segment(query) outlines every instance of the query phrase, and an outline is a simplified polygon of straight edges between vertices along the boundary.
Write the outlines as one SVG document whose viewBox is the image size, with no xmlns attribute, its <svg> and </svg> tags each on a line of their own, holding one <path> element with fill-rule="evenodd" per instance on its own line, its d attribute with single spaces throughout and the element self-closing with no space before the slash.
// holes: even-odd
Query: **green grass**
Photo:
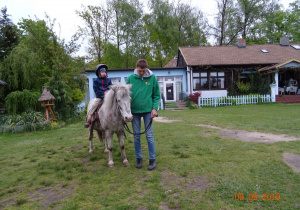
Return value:
<svg viewBox="0 0 300 210">
<path fill-rule="evenodd" d="M 300 141 L 292 142 L 281 142 L 270 144 L 243 142 L 218 136 L 215 129 L 193 126 L 188 124 L 209 124 L 231 129 L 242 129 L 250 131 L 260 131 L 281 134 L 287 134 L 300 137 L 300 104 L 267 104 L 211 108 L 203 108 L 199 110 L 159 111 L 159 116 L 183 120 L 175 123 L 164 123 L 154 122 L 154 130 L 156 145 L 157 169 L 151 172 L 147 171 L 147 145 L 145 136 L 142 136 L 142 146 L 144 158 L 144 166 L 141 170 L 134 168 L 135 158 L 132 134 L 125 140 L 126 152 L 130 165 L 126 167 L 122 164 L 120 150 L 115 136 L 113 154 L 115 165 L 112 169 L 107 167 L 107 154 L 103 153 L 102 146 L 95 137 L 94 142 L 95 146 L 93 155 L 88 153 L 88 131 L 82 127 L 84 122 L 65 126 L 58 130 L 30 133 L 0 135 L 0 208 L 13 209 L 46 209 L 50 208 L 61 209 L 157 209 L 166 207 L 181 209 L 300 209 L 300 173 L 295 172 L 283 162 L 283 153 L 287 152 L 300 154 Z M 280 193 L 280 200 L 263 201 L 263 193 L 275 194 Z M 251 193 L 257 193 L 258 201 L 250 201 L 247 196 Z M 236 193 L 243 193 L 245 197 L 243 201 L 234 200 Z M 205 131 L 209 131 L 210 135 L 204 135 Z"/>
<path fill-rule="evenodd" d="M 165 104 L 165 108 L 178 108 L 177 104 L 174 102 L 166 102 Z"/>
</svg>

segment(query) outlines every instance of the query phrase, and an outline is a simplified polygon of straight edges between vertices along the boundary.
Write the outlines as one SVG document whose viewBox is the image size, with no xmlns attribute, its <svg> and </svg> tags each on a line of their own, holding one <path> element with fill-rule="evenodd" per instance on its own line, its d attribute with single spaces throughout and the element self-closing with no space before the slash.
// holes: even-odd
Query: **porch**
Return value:
<svg viewBox="0 0 300 210">
<path fill-rule="evenodd" d="M 275 82 L 271 85 L 271 89 L 272 101 L 283 103 L 300 103 L 300 90 L 299 86 L 300 82 L 300 61 L 293 59 L 284 63 L 264 68 L 259 70 L 259 72 L 263 72 L 267 74 L 274 74 L 274 78 Z"/>
<path fill-rule="evenodd" d="M 276 95 L 276 102 L 283 103 L 300 103 L 300 94 L 296 95 Z"/>
</svg>

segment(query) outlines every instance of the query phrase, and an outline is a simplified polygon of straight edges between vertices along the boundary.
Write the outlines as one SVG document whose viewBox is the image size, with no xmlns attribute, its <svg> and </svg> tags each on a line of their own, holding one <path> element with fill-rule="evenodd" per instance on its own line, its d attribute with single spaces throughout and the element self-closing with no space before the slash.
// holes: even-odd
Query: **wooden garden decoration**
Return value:
<svg viewBox="0 0 300 210">
<path fill-rule="evenodd" d="M 52 120 L 56 121 L 55 115 L 54 114 L 51 108 L 54 104 L 55 97 L 51 94 L 49 89 L 48 88 L 44 88 L 43 92 L 41 96 L 38 100 L 39 101 L 41 101 L 41 106 L 44 106 L 46 109 L 45 119 L 48 120 Z M 50 119 L 49 116 L 49 112 L 50 112 L 52 117 Z"/>
</svg>

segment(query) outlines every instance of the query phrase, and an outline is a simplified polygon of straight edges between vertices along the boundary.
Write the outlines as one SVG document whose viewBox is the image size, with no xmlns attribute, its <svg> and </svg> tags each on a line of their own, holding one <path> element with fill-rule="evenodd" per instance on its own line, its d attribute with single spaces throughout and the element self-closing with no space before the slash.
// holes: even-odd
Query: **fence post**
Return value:
<svg viewBox="0 0 300 210">
<path fill-rule="evenodd" d="M 276 92 L 277 84 L 272 84 L 270 85 L 271 91 L 271 100 L 272 102 L 276 102 Z"/>
</svg>

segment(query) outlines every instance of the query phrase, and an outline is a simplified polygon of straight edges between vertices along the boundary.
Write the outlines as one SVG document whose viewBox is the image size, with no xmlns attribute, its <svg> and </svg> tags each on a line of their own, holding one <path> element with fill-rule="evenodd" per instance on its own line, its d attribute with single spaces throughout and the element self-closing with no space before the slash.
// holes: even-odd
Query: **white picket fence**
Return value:
<svg viewBox="0 0 300 210">
<path fill-rule="evenodd" d="M 241 96 L 237 96 L 219 97 L 201 98 L 200 96 L 198 99 L 198 106 L 212 106 L 217 107 L 215 106 L 234 105 L 250 104 L 265 103 L 270 103 L 271 101 L 271 96 L 269 95 L 243 95 Z"/>
</svg>

